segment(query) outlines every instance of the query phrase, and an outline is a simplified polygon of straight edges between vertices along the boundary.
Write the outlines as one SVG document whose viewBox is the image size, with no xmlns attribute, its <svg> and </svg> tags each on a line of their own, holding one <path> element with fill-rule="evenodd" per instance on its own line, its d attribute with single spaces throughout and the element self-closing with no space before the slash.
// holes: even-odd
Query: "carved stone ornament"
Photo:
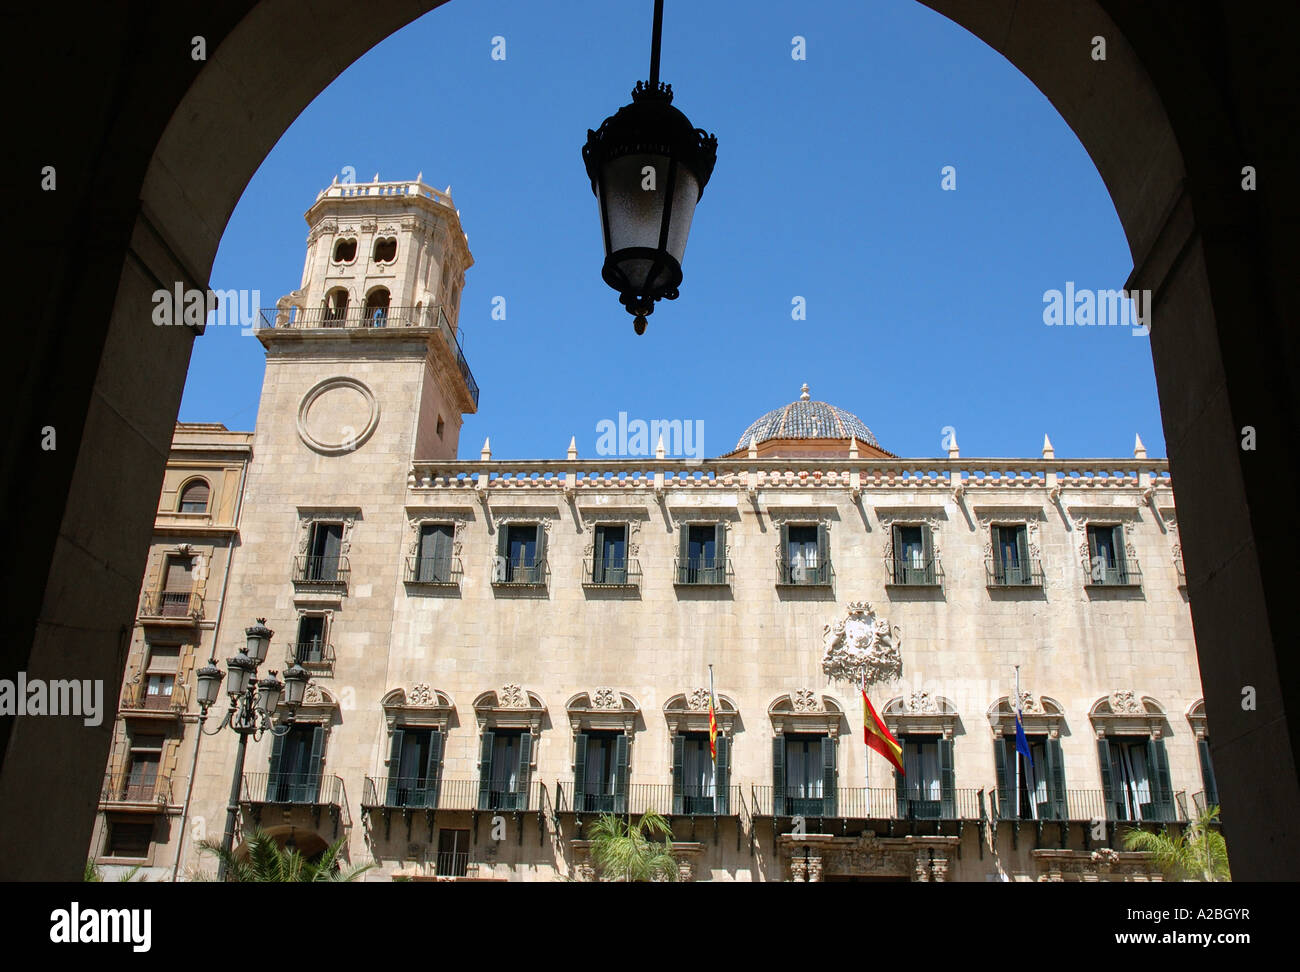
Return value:
<svg viewBox="0 0 1300 972">
<path fill-rule="evenodd" d="M 354 510 L 336 513 L 324 511 L 300 512 L 300 530 L 297 553 L 306 556 L 311 539 L 313 525 L 318 522 L 343 523 L 343 531 L 340 543 L 339 555 L 348 555 L 350 548 L 352 530 L 357 517 Z"/>
<path fill-rule="evenodd" d="M 932 714 L 940 711 L 939 705 L 931 694 L 925 691 L 915 691 L 907 698 L 906 709 L 909 714 Z"/>
<path fill-rule="evenodd" d="M 1145 714 L 1145 708 L 1132 690 L 1128 690 L 1113 692 L 1109 697 L 1109 705 L 1113 714 Z"/>
<path fill-rule="evenodd" d="M 793 709 L 797 712 L 823 712 L 821 701 L 811 689 L 804 688 L 795 690 L 791 695 Z"/>
<path fill-rule="evenodd" d="M 1020 695 L 1020 708 L 1023 714 L 1041 714 L 1043 710 L 1040 702 L 1029 692 L 1022 692 Z"/>
<path fill-rule="evenodd" d="M 308 705 L 319 705 L 324 704 L 325 700 L 321 686 L 314 680 L 310 680 L 306 688 L 304 694 L 304 703 Z"/>
<path fill-rule="evenodd" d="M 700 687 L 693 690 L 687 698 L 687 708 L 691 710 L 700 711 L 707 711 L 710 701 L 710 695 L 707 689 Z"/>
<path fill-rule="evenodd" d="M 427 683 L 418 683 L 413 685 L 410 691 L 407 695 L 407 700 L 408 704 L 416 706 L 428 706 L 436 703 L 436 695 Z"/>
<path fill-rule="evenodd" d="M 929 526 L 931 549 L 928 555 L 938 560 L 941 556 L 941 521 L 936 515 L 919 516 L 900 513 L 878 513 L 877 518 L 883 527 L 891 527 L 896 523 L 904 525 L 923 523 Z M 885 533 L 885 559 L 891 561 L 895 558 L 894 541 L 894 531 L 888 528 Z"/>
<path fill-rule="evenodd" d="M 498 706 L 505 708 L 522 708 L 527 706 L 528 702 L 526 694 L 518 684 L 512 683 L 504 686 L 498 694 Z"/>
<path fill-rule="evenodd" d="M 602 687 L 593 692 L 590 697 L 592 708 L 597 709 L 618 709 L 622 707 L 622 702 L 620 697 L 612 688 Z"/>
<path fill-rule="evenodd" d="M 453 527 L 452 556 L 461 557 L 466 525 L 473 515 L 468 512 L 443 510 L 439 511 L 417 510 L 412 509 L 407 511 L 408 521 L 408 557 L 416 557 L 420 552 L 420 528 L 426 524 L 441 524 L 450 523 Z"/>
<path fill-rule="evenodd" d="M 877 616 L 868 602 L 853 602 L 848 605 L 844 617 L 824 627 L 822 669 L 830 679 L 861 683 L 864 676 L 868 685 L 901 677 L 903 669 L 900 647 L 902 633 L 900 628 Z"/>
<path fill-rule="evenodd" d="M 1023 524 L 1026 528 L 1026 537 L 1029 554 L 1032 559 L 1041 559 L 1041 551 L 1039 535 L 1039 523 L 1036 517 L 1021 515 L 999 516 L 985 513 L 977 516 L 977 521 L 983 533 L 983 552 L 986 560 L 992 559 L 994 555 L 992 547 L 992 528 L 994 524 L 1011 526 Z"/>
</svg>

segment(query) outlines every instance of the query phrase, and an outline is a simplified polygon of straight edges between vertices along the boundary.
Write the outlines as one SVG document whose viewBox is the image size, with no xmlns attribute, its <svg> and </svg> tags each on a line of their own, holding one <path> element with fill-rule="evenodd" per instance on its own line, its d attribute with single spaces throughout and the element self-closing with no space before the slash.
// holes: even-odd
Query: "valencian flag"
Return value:
<svg viewBox="0 0 1300 972">
<path fill-rule="evenodd" d="M 711 757 L 716 764 L 716 739 L 717 733 L 716 704 L 712 666 L 709 666 L 710 682 L 709 705 L 708 711 L 709 723 L 709 737 Z"/>
<path fill-rule="evenodd" d="M 887 759 L 901 775 L 905 775 L 902 757 L 902 747 L 880 719 L 870 702 L 865 687 L 862 690 L 864 710 L 864 740 L 868 748 L 876 751 Z"/>
</svg>

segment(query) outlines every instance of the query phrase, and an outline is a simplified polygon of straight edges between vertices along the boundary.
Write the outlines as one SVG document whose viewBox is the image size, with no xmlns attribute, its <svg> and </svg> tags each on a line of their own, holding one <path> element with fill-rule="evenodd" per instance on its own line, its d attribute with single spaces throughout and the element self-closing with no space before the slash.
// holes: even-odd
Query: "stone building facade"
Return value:
<svg viewBox="0 0 1300 972">
<path fill-rule="evenodd" d="M 451 196 L 417 181 L 327 188 L 308 212 L 308 257 L 302 285 L 263 318 L 267 365 L 240 526 L 243 546 L 232 573 L 219 660 L 239 649 L 243 626 L 262 616 L 275 632 L 270 658 L 299 658 L 315 675 L 289 733 L 251 743 L 241 794 L 241 828 L 259 826 L 309 852 L 344 836 L 350 860 L 378 863 L 366 878 L 545 880 L 594 877 L 584 828 L 602 811 L 668 814 L 683 876 L 695 880 L 1142 880 L 1156 877 L 1144 856 L 1122 852 L 1116 831 L 1126 825 L 1177 826 L 1200 801 L 1217 802 L 1168 468 L 1137 444 L 1132 457 L 1058 461 L 1048 441 L 1034 458 L 962 460 L 954 440 L 945 458 L 902 459 L 887 451 L 858 417 L 801 391 L 798 399 L 759 418 L 720 459 L 581 459 L 572 441 L 563 459 L 537 460 L 457 459 L 461 416 L 477 409 L 478 389 L 459 345 L 458 300 L 471 256 Z M 191 832 L 219 833 L 235 758 L 230 733 L 207 740 L 194 777 Z M 904 746 L 905 778 L 863 745 L 862 665 L 869 665 L 871 703 Z M 1037 770 L 1033 781 L 1012 748 L 1017 700 Z M 717 755 L 708 752 L 709 667 L 716 687 Z M 187 867 L 202 863 L 191 839 L 181 853 Z"/>
</svg>

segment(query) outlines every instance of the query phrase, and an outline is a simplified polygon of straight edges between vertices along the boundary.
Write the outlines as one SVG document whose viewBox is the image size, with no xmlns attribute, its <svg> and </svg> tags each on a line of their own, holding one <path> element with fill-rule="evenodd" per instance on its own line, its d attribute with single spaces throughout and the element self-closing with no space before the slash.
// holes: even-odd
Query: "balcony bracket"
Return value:
<svg viewBox="0 0 1300 972">
<path fill-rule="evenodd" d="M 426 808 L 426 818 L 428 826 L 428 841 L 431 845 L 434 837 L 434 833 L 436 814 L 436 809 L 430 808 Z"/>
<path fill-rule="evenodd" d="M 1036 821 L 1036 830 L 1035 849 L 1041 848 L 1043 842 L 1044 822 L 1041 818 Z"/>
<path fill-rule="evenodd" d="M 475 846 L 478 842 L 478 824 L 479 814 L 477 810 L 471 810 L 471 821 L 472 841 Z"/>
<path fill-rule="evenodd" d="M 984 859 L 985 822 L 982 818 L 981 819 L 977 823 L 978 831 L 978 837 L 979 855 L 980 861 Z"/>
<path fill-rule="evenodd" d="M 1016 819 L 1012 821 L 1012 830 L 1013 850 L 1018 849 L 1018 842 L 1020 827 L 1020 821 Z"/>
<path fill-rule="evenodd" d="M 517 810 L 511 815 L 516 826 L 517 832 L 517 845 L 522 847 L 523 839 L 523 830 L 522 821 L 523 817 L 522 813 Z"/>
<path fill-rule="evenodd" d="M 539 807 L 537 814 L 539 837 L 539 846 L 544 846 L 546 830 L 545 825 L 545 812 Z"/>
<path fill-rule="evenodd" d="M 1069 826 L 1067 821 L 1061 821 L 1058 823 L 1059 837 L 1059 845 L 1060 849 L 1066 849 L 1068 844 L 1068 832 Z"/>
<path fill-rule="evenodd" d="M 406 825 L 406 838 L 408 843 L 410 842 L 412 830 L 412 819 L 413 815 L 410 808 L 403 808 L 402 814 Z"/>
</svg>

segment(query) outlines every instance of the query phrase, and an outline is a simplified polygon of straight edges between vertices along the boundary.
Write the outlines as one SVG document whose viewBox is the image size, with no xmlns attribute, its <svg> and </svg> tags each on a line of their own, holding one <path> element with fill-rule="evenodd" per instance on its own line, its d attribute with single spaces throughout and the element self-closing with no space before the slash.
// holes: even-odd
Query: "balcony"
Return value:
<svg viewBox="0 0 1300 972">
<path fill-rule="evenodd" d="M 296 585 L 303 587 L 317 587 L 346 588 L 350 572 L 350 566 L 347 556 L 311 556 L 301 555 L 295 557 L 293 580 Z"/>
<path fill-rule="evenodd" d="M 176 591 L 156 590 L 145 594 L 141 599 L 139 617 L 143 620 L 192 624 L 203 618 L 203 598 L 194 591 Z"/>
<path fill-rule="evenodd" d="M 932 558 L 925 560 L 906 560 L 899 558 L 886 558 L 885 562 L 888 576 L 887 585 L 904 587 L 942 587 L 944 580 L 944 573 L 938 558 Z"/>
<path fill-rule="evenodd" d="M 628 812 L 633 815 L 639 815 L 651 810 L 665 816 L 696 816 L 707 817 L 739 815 L 743 803 L 739 786 L 718 787 L 684 784 L 679 787 L 672 784 L 631 784 L 628 788 Z"/>
<path fill-rule="evenodd" d="M 828 559 L 818 565 L 810 566 L 783 558 L 777 560 L 778 574 L 777 587 L 830 587 L 833 581 L 834 573 L 831 561 Z"/>
<path fill-rule="evenodd" d="M 476 408 L 479 400 L 479 390 L 464 355 L 461 333 L 453 329 L 441 305 L 410 307 L 367 308 L 359 304 L 341 308 L 318 307 L 310 309 L 296 307 L 260 309 L 258 330 L 364 329 L 368 330 L 414 328 L 432 330 L 439 334 L 454 358 Z"/>
<path fill-rule="evenodd" d="M 728 558 L 679 558 L 674 561 L 674 583 L 679 586 L 694 587 L 719 587 L 730 586 L 733 579 L 732 565 Z"/>
<path fill-rule="evenodd" d="M 1088 789 L 1067 789 L 1063 808 L 1059 800 L 1038 801 L 1031 813 L 1028 807 L 1019 810 L 1013 805 L 1000 806 L 996 789 L 991 792 L 993 820 L 1017 820 L 1022 823 L 1035 820 L 1085 822 L 1100 820 L 1122 823 L 1163 822 L 1182 822 L 1186 820 L 1185 808 L 1182 803 L 1185 796 L 1183 790 L 1176 794 L 1167 807 L 1148 802 L 1129 806 L 1125 801 L 1107 800 L 1104 791 Z"/>
<path fill-rule="evenodd" d="M 462 564 L 460 558 L 422 558 L 415 556 L 406 558 L 405 583 L 437 588 L 458 589 L 463 575 Z"/>
<path fill-rule="evenodd" d="M 607 589 L 641 589 L 641 571 L 638 560 L 623 558 L 586 558 L 583 563 L 582 586 L 586 588 Z"/>
<path fill-rule="evenodd" d="M 454 851 L 440 851 L 436 854 L 434 875 L 438 877 L 467 877 L 469 856 L 468 852 Z"/>
<path fill-rule="evenodd" d="M 124 688 L 121 698 L 120 711 L 122 715 L 140 718 L 160 718 L 174 719 L 186 711 L 188 702 L 184 685 L 173 682 L 170 686 L 149 683 L 147 679 L 138 683 L 128 683 Z"/>
<path fill-rule="evenodd" d="M 338 837 L 340 821 L 345 826 L 351 825 L 343 781 L 338 775 L 301 773 L 294 774 L 244 773 L 241 782 L 240 804 L 251 813 L 256 824 L 260 825 L 263 810 L 270 807 L 288 812 L 294 808 L 309 810 L 318 828 L 322 811 L 327 810 L 334 822 L 334 835 Z"/>
<path fill-rule="evenodd" d="M 772 786 L 754 786 L 752 797 L 755 816 L 778 817 L 803 817 L 894 821 L 911 820 L 978 820 L 984 817 L 983 790 L 968 788 L 905 791 L 901 799 L 896 788 L 836 788 L 830 796 L 819 788 L 789 787 L 774 800 Z"/>
<path fill-rule="evenodd" d="M 172 802 L 172 786 L 169 777 L 134 778 L 128 773 L 118 771 L 106 774 L 99 801 L 100 808 L 119 812 L 152 813 L 164 812 Z"/>
<path fill-rule="evenodd" d="M 1085 582 L 1086 587 L 1140 587 L 1142 580 L 1141 570 L 1137 560 L 1126 558 L 1108 564 L 1094 565 L 1088 572 Z"/>
<path fill-rule="evenodd" d="M 505 781 L 491 781 L 485 788 L 480 780 L 441 779 L 431 782 L 417 778 L 382 776 L 374 777 L 366 776 L 361 806 L 364 813 L 379 810 L 452 810 L 498 812 L 521 812 L 538 810 L 541 806 L 541 782 L 533 782 L 524 790 Z"/>
<path fill-rule="evenodd" d="M 335 660 L 335 652 L 332 644 L 317 640 L 289 644 L 287 657 L 310 672 L 321 674 L 333 673 Z"/>
<path fill-rule="evenodd" d="M 986 569 L 986 586 L 990 588 L 1042 588 L 1044 584 L 1044 575 L 1038 558 L 1033 558 L 1018 562 L 989 557 L 985 559 Z"/>
<path fill-rule="evenodd" d="M 512 587 L 531 588 L 545 588 L 549 574 L 547 560 L 543 558 L 530 562 L 499 556 L 493 562 L 491 583 L 495 587 L 508 588 Z"/>
</svg>

